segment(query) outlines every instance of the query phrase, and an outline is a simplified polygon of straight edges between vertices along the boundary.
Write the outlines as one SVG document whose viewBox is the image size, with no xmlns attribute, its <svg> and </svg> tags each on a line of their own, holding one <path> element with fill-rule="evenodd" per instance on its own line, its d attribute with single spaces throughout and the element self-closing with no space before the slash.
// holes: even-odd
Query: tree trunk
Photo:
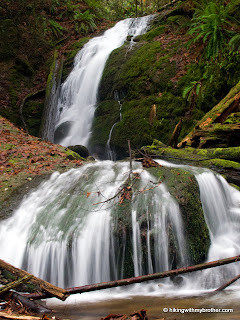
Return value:
<svg viewBox="0 0 240 320">
<path fill-rule="evenodd" d="M 210 268 L 240 261 L 240 255 L 233 257 L 219 260 L 211 262 L 204 263 L 188 267 L 185 267 L 178 269 L 147 275 L 119 280 L 95 284 L 78 287 L 70 288 L 66 289 L 66 293 L 71 294 L 81 293 L 93 291 L 110 288 L 115 287 L 124 286 L 136 283 L 152 280 L 159 279 L 192 272 L 206 269 Z M 50 295 L 46 293 L 36 293 L 32 294 L 28 294 L 28 298 L 37 299 L 42 299 L 50 297 Z"/>
</svg>

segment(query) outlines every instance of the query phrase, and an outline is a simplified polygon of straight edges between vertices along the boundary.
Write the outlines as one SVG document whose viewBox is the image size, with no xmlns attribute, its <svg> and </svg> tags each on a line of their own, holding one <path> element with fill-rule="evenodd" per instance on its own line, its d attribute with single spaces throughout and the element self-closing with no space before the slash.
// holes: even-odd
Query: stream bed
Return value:
<svg viewBox="0 0 240 320">
<path fill-rule="evenodd" d="M 125 289 L 113 298 L 105 298 L 110 294 L 110 290 L 105 290 L 97 293 L 77 295 L 70 298 L 64 303 L 60 303 L 52 300 L 48 305 L 52 307 L 56 311 L 56 315 L 63 319 L 80 320 L 99 320 L 110 314 L 124 314 L 129 315 L 136 311 L 147 310 L 147 315 L 149 320 L 165 319 L 166 320 L 183 319 L 191 320 L 212 319 L 223 320 L 228 319 L 235 320 L 240 319 L 240 304 L 239 306 L 240 291 L 235 289 L 230 289 L 220 293 L 214 294 L 212 292 L 203 292 L 199 294 L 194 293 L 186 295 L 182 292 L 173 294 L 163 293 L 159 296 L 155 295 L 141 295 L 141 285 L 138 285 L 139 295 L 128 295 Z M 125 290 L 125 299 L 122 295 Z M 100 299 L 102 294 L 104 300 Z"/>
</svg>

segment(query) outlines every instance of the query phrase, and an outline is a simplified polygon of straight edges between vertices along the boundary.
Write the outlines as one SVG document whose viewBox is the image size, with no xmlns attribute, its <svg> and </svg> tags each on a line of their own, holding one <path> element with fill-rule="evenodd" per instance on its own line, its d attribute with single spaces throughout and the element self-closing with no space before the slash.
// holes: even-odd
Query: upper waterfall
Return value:
<svg viewBox="0 0 240 320">
<path fill-rule="evenodd" d="M 90 40 L 76 56 L 74 63 L 74 68 L 62 86 L 58 103 L 58 111 L 55 135 L 55 142 L 65 146 L 80 144 L 87 147 L 91 132 L 92 122 L 97 101 L 98 88 L 104 68 L 106 62 L 111 52 L 122 45 L 128 35 L 136 36 L 145 32 L 152 15 L 140 18 L 130 18 L 119 22 L 112 28 L 108 30 L 101 36 L 96 37 Z"/>
</svg>

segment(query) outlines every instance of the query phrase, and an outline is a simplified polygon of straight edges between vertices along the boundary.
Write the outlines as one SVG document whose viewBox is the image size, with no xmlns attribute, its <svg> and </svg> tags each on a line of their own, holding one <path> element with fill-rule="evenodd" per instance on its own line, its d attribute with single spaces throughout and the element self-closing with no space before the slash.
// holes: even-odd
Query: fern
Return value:
<svg viewBox="0 0 240 320">
<path fill-rule="evenodd" d="M 223 1 L 211 1 L 209 2 L 204 0 L 201 4 L 197 3 L 196 4 L 197 7 L 193 18 L 193 22 L 188 33 L 193 36 L 189 44 L 200 42 L 204 43 L 204 53 L 207 58 L 213 57 L 214 58 L 219 55 L 220 51 L 221 53 L 231 37 L 236 34 L 231 30 L 232 24 L 232 18 L 229 12 L 233 10 L 234 6 L 236 6 L 239 0 L 231 2 L 225 6 Z"/>
<path fill-rule="evenodd" d="M 240 49 L 240 34 L 235 34 L 237 35 L 233 36 L 229 43 L 230 48 L 233 50 L 239 51 Z"/>
<path fill-rule="evenodd" d="M 84 34 L 86 34 L 90 31 L 93 32 L 96 28 L 95 18 L 96 18 L 94 14 L 90 13 L 89 10 L 84 11 L 83 13 L 78 10 L 76 11 L 75 12 L 74 17 L 75 27 L 76 31 L 78 31 Z"/>
<path fill-rule="evenodd" d="M 63 34 L 64 30 L 64 28 L 58 23 L 54 20 L 53 19 L 49 19 L 49 25 L 53 34 L 54 34 L 56 38 L 57 38 Z"/>
</svg>

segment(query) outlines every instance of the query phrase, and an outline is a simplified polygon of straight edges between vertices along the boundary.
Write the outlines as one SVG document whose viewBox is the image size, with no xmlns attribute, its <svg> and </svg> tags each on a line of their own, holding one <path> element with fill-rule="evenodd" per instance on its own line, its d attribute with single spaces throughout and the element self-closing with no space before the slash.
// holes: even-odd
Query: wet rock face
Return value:
<svg viewBox="0 0 240 320">
<path fill-rule="evenodd" d="M 54 142 L 58 144 L 63 138 L 67 136 L 71 128 L 72 124 L 72 122 L 71 121 L 67 121 L 63 123 L 59 126 L 57 128 L 55 131 L 54 136 Z"/>
</svg>

